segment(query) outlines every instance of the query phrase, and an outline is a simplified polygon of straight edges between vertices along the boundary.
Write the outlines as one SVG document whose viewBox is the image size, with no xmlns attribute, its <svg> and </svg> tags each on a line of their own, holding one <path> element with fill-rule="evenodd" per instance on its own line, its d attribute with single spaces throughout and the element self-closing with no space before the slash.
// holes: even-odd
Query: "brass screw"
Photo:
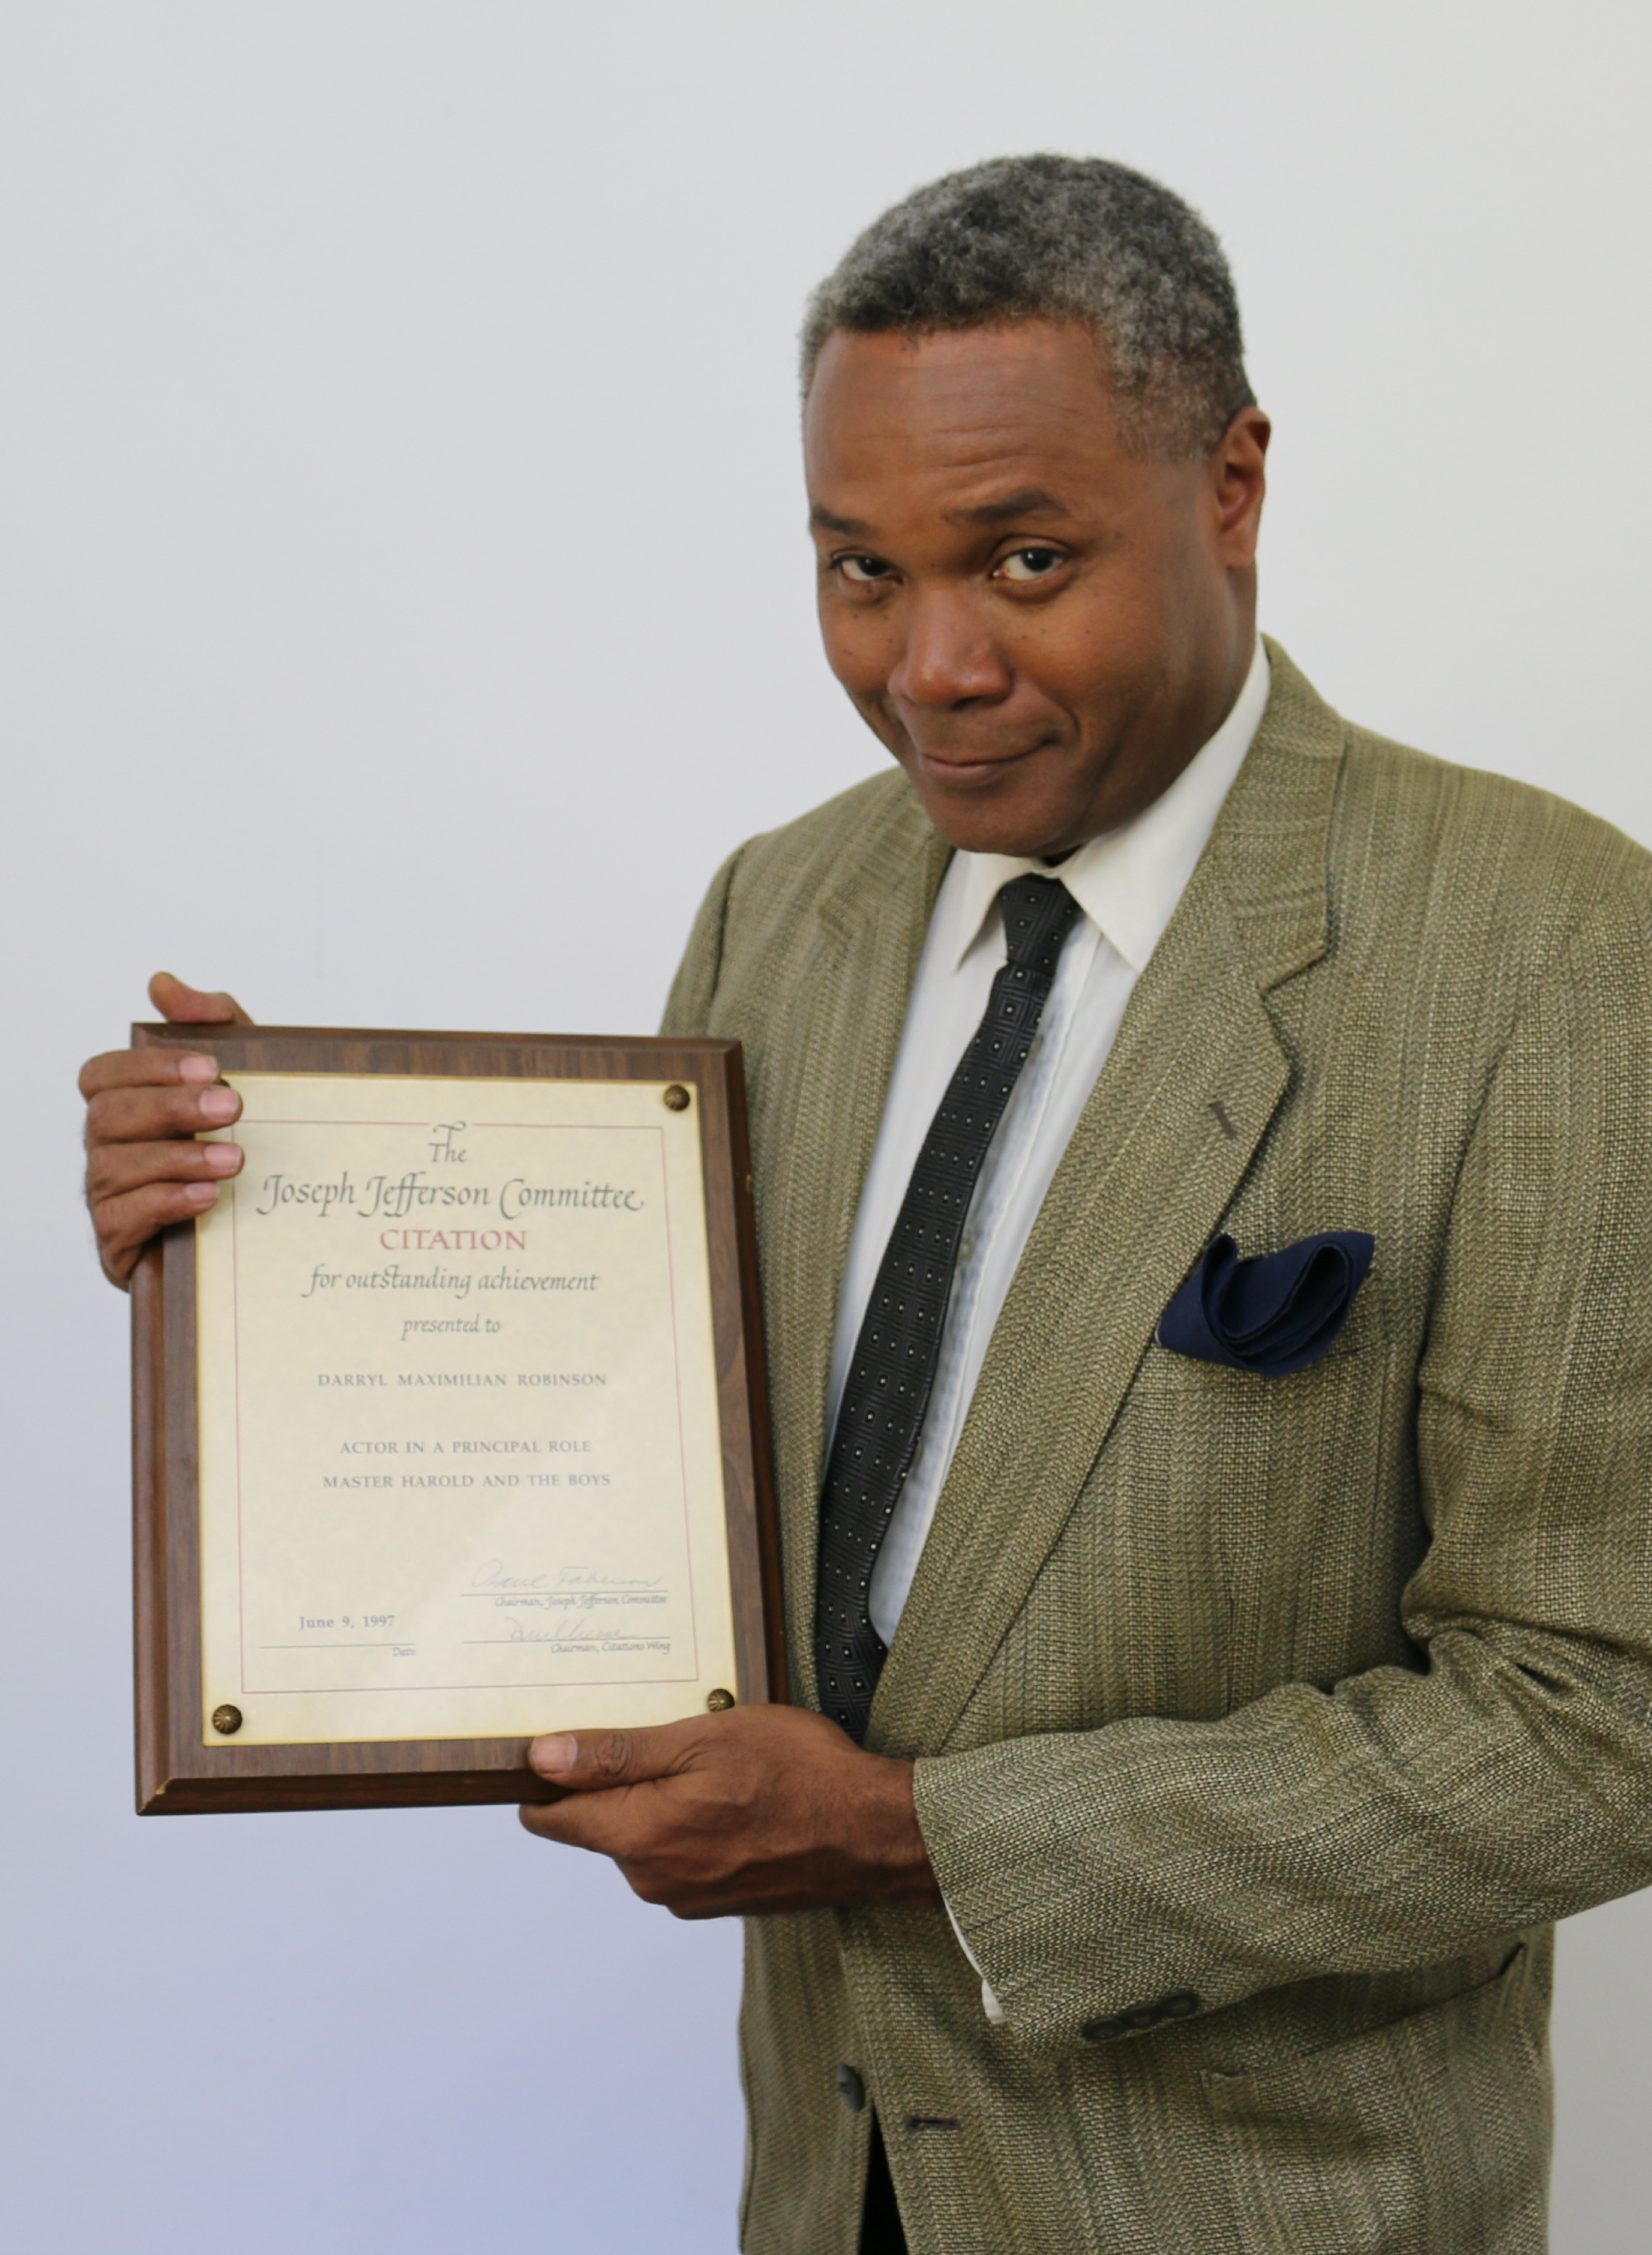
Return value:
<svg viewBox="0 0 1652 2255">
<path fill-rule="evenodd" d="M 672 1084 L 666 1088 L 663 1093 L 663 1101 L 666 1106 L 676 1113 L 687 1109 L 690 1102 L 690 1090 L 679 1084 Z"/>
<path fill-rule="evenodd" d="M 713 1689 L 707 1696 L 706 1705 L 708 1711 L 714 1713 L 726 1711 L 732 1709 L 736 1704 L 735 1696 L 725 1689 Z"/>
<path fill-rule="evenodd" d="M 233 1735 L 242 1728 L 243 1720 L 242 1711 L 234 1705 L 227 1704 L 219 1706 L 214 1711 L 211 1719 L 214 1729 L 223 1735 Z"/>
</svg>

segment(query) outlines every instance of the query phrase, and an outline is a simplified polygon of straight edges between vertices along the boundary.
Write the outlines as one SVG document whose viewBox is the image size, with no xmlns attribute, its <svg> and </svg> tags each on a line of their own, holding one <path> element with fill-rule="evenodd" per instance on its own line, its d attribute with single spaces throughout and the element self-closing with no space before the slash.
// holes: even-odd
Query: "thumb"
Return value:
<svg viewBox="0 0 1652 2255">
<path fill-rule="evenodd" d="M 159 972 L 150 979 L 148 990 L 150 1001 L 166 1021 L 172 1023 L 200 1024 L 233 1023 L 249 1026 L 254 1022 L 229 994 L 220 992 L 210 993 L 194 989 L 168 973 Z"/>
<path fill-rule="evenodd" d="M 528 1762 L 537 1774 L 567 1790 L 597 1790 L 635 1784 L 667 1776 L 685 1765 L 689 1737 L 682 1725 L 549 1735 L 533 1740 L 528 1749 Z"/>
</svg>

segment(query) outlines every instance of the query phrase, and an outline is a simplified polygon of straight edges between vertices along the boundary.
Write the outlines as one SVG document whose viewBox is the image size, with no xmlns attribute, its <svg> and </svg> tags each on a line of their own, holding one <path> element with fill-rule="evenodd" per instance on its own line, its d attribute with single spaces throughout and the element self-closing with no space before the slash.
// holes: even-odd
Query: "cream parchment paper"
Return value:
<svg viewBox="0 0 1652 2255">
<path fill-rule="evenodd" d="M 657 1722 L 704 1711 L 707 1690 L 735 1683 L 697 1105 L 669 1111 L 662 1084 L 228 1073 L 245 1110 L 228 1135 L 244 1147 L 246 1165 L 197 1230 L 204 1705 L 241 1708 L 240 1744 L 512 1735 L 553 1728 Z"/>
</svg>

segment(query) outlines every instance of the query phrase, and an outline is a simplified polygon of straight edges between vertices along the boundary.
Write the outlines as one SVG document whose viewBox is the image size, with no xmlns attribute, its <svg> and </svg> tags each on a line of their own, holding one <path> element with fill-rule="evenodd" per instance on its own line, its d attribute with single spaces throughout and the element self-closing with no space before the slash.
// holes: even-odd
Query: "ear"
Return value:
<svg viewBox="0 0 1652 2255">
<path fill-rule="evenodd" d="M 1210 523 L 1220 560 L 1228 570 L 1246 570 L 1254 565 L 1266 487 L 1265 456 L 1271 432 L 1270 419 L 1254 405 L 1236 412 L 1206 464 L 1206 486 L 1210 505 Z"/>
</svg>

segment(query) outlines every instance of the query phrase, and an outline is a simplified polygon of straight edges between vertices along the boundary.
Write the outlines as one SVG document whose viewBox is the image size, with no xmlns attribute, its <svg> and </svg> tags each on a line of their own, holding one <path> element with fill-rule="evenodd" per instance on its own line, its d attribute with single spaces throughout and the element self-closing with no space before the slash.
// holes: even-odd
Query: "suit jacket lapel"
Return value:
<svg viewBox="0 0 1652 2255">
<path fill-rule="evenodd" d="M 760 1196 L 765 1260 L 764 1282 L 788 1604 L 788 1636 L 795 1693 L 807 1701 L 814 1697 L 813 1620 L 826 1400 L 837 1298 L 854 1219 L 876 1139 L 915 972 L 949 852 L 908 790 L 818 909 L 820 939 L 781 1057 L 772 1058 L 769 1073 L 782 1078 Z"/>
<path fill-rule="evenodd" d="M 1324 952 L 1326 932 L 1326 869 L 1329 818 L 1341 755 L 1341 724 L 1272 644 L 1273 688 L 1264 721 L 1204 857 L 1133 996 L 1117 1041 L 1049 1191 L 997 1327 L 874 1706 L 869 1745 L 909 1754 L 942 1746 L 1064 1526 L 1166 1304 L 1220 1221 L 1289 1083 L 1290 1071 L 1262 996 Z"/>
</svg>

